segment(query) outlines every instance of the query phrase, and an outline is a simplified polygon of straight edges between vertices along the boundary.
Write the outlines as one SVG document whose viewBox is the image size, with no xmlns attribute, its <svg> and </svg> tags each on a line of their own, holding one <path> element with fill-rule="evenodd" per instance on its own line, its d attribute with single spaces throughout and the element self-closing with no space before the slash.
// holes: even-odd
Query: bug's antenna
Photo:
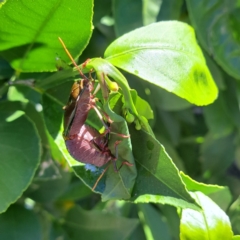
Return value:
<svg viewBox="0 0 240 240">
<path fill-rule="evenodd" d="M 86 79 L 86 77 L 81 70 L 74 60 L 70 53 L 65 45 L 63 41 L 59 36 L 58 38 L 65 51 L 72 62 L 73 64 L 76 68 L 81 76 L 85 79 Z"/>
</svg>

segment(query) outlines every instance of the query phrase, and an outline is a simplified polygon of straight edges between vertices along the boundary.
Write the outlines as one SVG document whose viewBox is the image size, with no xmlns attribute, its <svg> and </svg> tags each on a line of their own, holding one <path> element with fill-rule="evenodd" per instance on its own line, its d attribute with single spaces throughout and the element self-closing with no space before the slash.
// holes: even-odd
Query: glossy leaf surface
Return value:
<svg viewBox="0 0 240 240">
<path fill-rule="evenodd" d="M 36 214 L 32 211 L 27 210 L 23 207 L 17 205 L 13 205 L 4 213 L 0 215 L 0 225 L 1 239 L 6 240 L 8 239 L 15 240 L 19 239 L 24 240 L 33 239 L 37 240 L 41 240 L 42 235 L 40 222 Z"/>
<path fill-rule="evenodd" d="M 240 80 L 240 72 L 239 68 L 240 62 L 239 52 L 240 46 L 240 40 L 239 36 L 240 32 L 239 28 L 240 20 L 239 16 L 240 10 L 239 5 L 239 1 L 235 0 L 231 1 L 213 0 L 206 0 L 202 1 L 194 0 L 186 0 L 191 20 L 196 30 L 199 39 L 201 43 L 207 52 L 212 55 L 219 65 L 230 75 Z"/>
<path fill-rule="evenodd" d="M 191 194 L 202 208 L 202 213 L 200 210 L 199 212 L 189 209 L 183 209 L 181 219 L 180 232 L 181 230 L 180 237 L 181 240 L 186 240 L 190 239 L 199 240 L 220 239 L 231 240 L 233 235 L 230 222 L 228 216 L 210 199 L 201 192 L 196 192 Z"/>
<path fill-rule="evenodd" d="M 57 38 L 60 37 L 65 41 L 74 57 L 79 56 L 87 44 L 91 35 L 92 27 L 92 15 L 93 1 L 76 0 L 72 1 L 61 0 L 47 1 L 18 1 L 10 0 L 0 8 L 0 20 L 1 24 L 0 29 L 0 55 L 4 58 L 8 60 L 13 68 L 19 71 L 29 72 L 36 71 L 52 71 L 56 70 L 55 61 L 56 56 L 60 56 L 70 62 Z"/>
<path fill-rule="evenodd" d="M 192 179 L 187 175 L 185 175 L 182 171 L 181 173 L 181 177 L 184 182 L 185 183 L 188 190 L 191 191 L 199 191 L 211 198 L 215 203 L 217 203 L 225 212 L 228 208 L 230 203 L 231 203 L 232 199 L 231 193 L 228 187 L 218 186 L 219 185 L 206 184 L 199 182 L 196 181 Z"/>
<path fill-rule="evenodd" d="M 0 119 L 0 130 L 1 134 L 0 143 L 1 160 L 0 169 L 1 196 L 0 201 L 0 212 L 6 211 L 7 207 L 18 199 L 30 184 L 40 160 L 40 140 L 36 129 L 32 121 L 21 111 L 16 111 L 16 104 L 3 102 L 0 105 L 1 114 Z"/>
<path fill-rule="evenodd" d="M 86 211 L 77 206 L 69 210 L 67 215 L 64 227 L 69 235 L 73 240 L 90 239 L 99 239 L 112 240 L 110 239 L 122 240 L 127 239 L 138 224 L 138 220 L 134 219 L 129 219 L 98 211 Z"/>
<path fill-rule="evenodd" d="M 129 33 L 124 35 L 113 42 L 106 50 L 104 56 L 109 62 L 118 67 L 141 78 L 178 95 L 197 105 L 206 105 L 214 101 L 217 96 L 217 88 L 207 67 L 202 53 L 196 41 L 194 32 L 192 28 L 186 24 L 175 21 L 167 21 L 152 24 L 135 30 Z"/>
<path fill-rule="evenodd" d="M 238 197 L 231 205 L 229 208 L 228 213 L 232 226 L 234 233 L 240 234 L 240 197 Z"/>
<path fill-rule="evenodd" d="M 138 203 L 139 202 L 145 203 L 150 202 L 160 203 L 165 204 L 169 204 L 174 206 L 194 208 L 199 209 L 189 194 L 185 186 L 182 182 L 177 169 L 161 144 L 154 138 L 150 135 L 142 131 L 138 131 L 132 128 L 130 128 L 131 137 L 133 145 L 133 152 L 135 160 L 137 165 L 138 175 L 134 189 L 133 188 L 132 200 Z"/>
</svg>

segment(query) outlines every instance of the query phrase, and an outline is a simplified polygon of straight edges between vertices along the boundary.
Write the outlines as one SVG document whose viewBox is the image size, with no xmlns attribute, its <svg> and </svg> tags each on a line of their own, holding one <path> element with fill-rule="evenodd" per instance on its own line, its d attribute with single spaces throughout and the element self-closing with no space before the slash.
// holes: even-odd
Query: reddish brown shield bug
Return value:
<svg viewBox="0 0 240 240">
<path fill-rule="evenodd" d="M 109 162 L 113 162 L 114 170 L 119 171 L 123 164 L 130 166 L 133 166 L 127 161 L 123 161 L 120 167 L 118 169 L 116 165 L 117 155 L 117 146 L 121 141 L 115 142 L 115 148 L 116 156 L 113 155 L 108 147 L 109 136 L 110 130 L 102 119 L 101 115 L 96 106 L 94 97 L 92 93 L 93 89 L 93 85 L 92 81 L 85 76 L 75 62 L 60 37 L 59 39 L 65 50 L 67 54 L 75 66 L 78 70 L 82 78 L 83 78 L 81 82 L 75 82 L 72 87 L 68 103 L 64 108 L 65 109 L 64 120 L 64 133 L 63 133 L 67 149 L 72 157 L 80 162 L 92 164 L 98 167 L 102 166 Z M 91 108 L 94 108 L 106 128 L 106 132 L 104 134 L 100 134 L 96 129 L 85 124 L 88 114 Z M 101 178 L 109 166 L 108 165 L 98 179 L 92 189 L 94 190 L 98 183 Z M 122 134 L 117 134 L 123 138 L 130 137 Z"/>
</svg>

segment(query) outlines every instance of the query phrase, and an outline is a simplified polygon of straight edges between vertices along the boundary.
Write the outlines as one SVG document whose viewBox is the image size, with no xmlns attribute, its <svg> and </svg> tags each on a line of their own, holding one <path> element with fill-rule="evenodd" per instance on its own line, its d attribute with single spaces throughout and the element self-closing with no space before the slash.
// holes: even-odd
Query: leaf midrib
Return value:
<svg viewBox="0 0 240 240">
<path fill-rule="evenodd" d="M 202 60 L 204 60 L 199 58 L 199 54 L 196 53 L 198 52 L 189 52 L 178 49 L 177 49 L 170 47 L 164 47 L 166 48 L 160 47 L 151 47 L 148 46 L 144 47 L 139 47 L 123 51 L 117 54 L 114 54 L 104 59 L 106 59 L 107 60 L 119 57 L 119 56 L 124 55 L 130 54 L 138 51 L 145 50 L 160 50 L 162 51 L 166 50 L 179 52 L 184 54 L 193 58 L 195 58 L 202 61 Z"/>
<path fill-rule="evenodd" d="M 183 195 L 176 192 L 176 191 L 169 186 L 166 182 L 161 179 L 160 179 L 155 175 L 144 165 L 139 161 L 137 160 L 139 159 L 135 159 L 138 163 L 150 173 L 152 173 L 150 174 L 156 178 L 170 189 L 175 193 L 177 193 L 178 196 L 182 197 L 182 199 L 183 199 L 188 202 L 189 202 L 189 199 L 187 199 L 183 196 L 181 196 Z M 190 194 L 189 193 L 189 197 L 192 198 Z M 187 191 L 187 190 L 185 187 L 186 191 Z M 193 201 L 192 203 L 194 203 Z"/>
<path fill-rule="evenodd" d="M 22 60 L 19 65 L 19 69 L 22 69 L 22 67 L 29 52 L 30 52 L 34 45 L 36 41 L 36 40 L 41 33 L 44 28 L 47 24 L 47 23 L 51 18 L 53 14 L 57 9 L 59 7 L 60 3 L 63 0 L 57 0 L 57 2 L 53 5 L 51 9 L 46 16 L 35 33 L 35 35 L 33 35 L 33 38 L 31 43 L 26 50 L 22 59 Z"/>
</svg>

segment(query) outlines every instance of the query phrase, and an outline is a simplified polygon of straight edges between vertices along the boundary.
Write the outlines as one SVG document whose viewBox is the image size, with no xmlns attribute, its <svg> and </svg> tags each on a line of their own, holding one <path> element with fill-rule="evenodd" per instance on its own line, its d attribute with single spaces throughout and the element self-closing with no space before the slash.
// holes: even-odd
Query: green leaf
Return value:
<svg viewBox="0 0 240 240">
<path fill-rule="evenodd" d="M 153 112 L 150 105 L 149 104 L 149 103 L 140 97 L 138 95 L 137 91 L 133 89 L 131 89 L 131 93 L 133 100 L 135 106 L 140 116 L 143 116 L 147 119 L 153 119 L 154 117 Z"/>
<path fill-rule="evenodd" d="M 187 175 L 182 172 L 180 172 L 182 180 L 183 180 L 186 185 L 187 189 L 190 191 L 200 191 L 206 195 L 220 191 L 224 189 L 226 187 L 216 185 L 208 184 L 206 184 L 198 182 L 191 178 Z"/>
<path fill-rule="evenodd" d="M 207 0 L 203 1 L 193 0 L 186 0 L 190 17 L 192 23 L 196 30 L 200 42 L 206 50 L 228 74 L 240 80 L 240 71 L 239 67 L 240 63 L 239 51 L 240 47 L 240 39 L 239 37 L 240 33 L 239 28 L 240 20 L 239 16 L 240 10 L 239 5 L 239 1 L 235 1 Z"/>
<path fill-rule="evenodd" d="M 213 59 L 204 51 L 203 51 L 205 59 L 206 59 L 207 65 L 217 86 L 220 90 L 224 90 L 226 87 L 225 81 L 224 80 L 224 76 L 223 72 Z"/>
<path fill-rule="evenodd" d="M 110 0 L 103 0 L 101 1 L 95 1 L 94 4 L 94 10 L 93 21 L 95 26 L 101 21 L 102 17 L 107 16 L 105 15 L 110 15 L 111 13 L 111 9 L 112 5 L 111 7 L 112 1 Z"/>
<path fill-rule="evenodd" d="M 71 178 L 71 174 L 68 170 L 66 171 L 62 170 L 59 166 L 58 168 L 59 172 L 59 176 L 50 175 L 51 179 L 47 178 L 49 177 L 35 179 L 33 185 L 30 185 L 30 186 L 24 194 L 26 196 L 34 200 L 35 201 L 43 203 L 48 203 L 52 202 L 58 198 L 67 188 L 69 184 Z M 45 161 L 45 165 L 46 167 L 46 163 Z"/>
<path fill-rule="evenodd" d="M 220 92 L 218 99 L 212 104 L 204 108 L 204 114 L 207 125 L 210 131 L 213 136 L 213 138 L 219 138 L 224 137 L 230 134 L 234 129 L 234 123 L 231 117 L 231 115 L 223 94 Z"/>
<path fill-rule="evenodd" d="M 202 53 L 196 41 L 193 29 L 186 24 L 175 21 L 167 21 L 153 24 L 135 30 L 115 40 L 107 49 L 104 55 L 107 60 L 114 65 L 145 80 L 176 94 L 177 95 L 188 100 L 188 101 L 197 105 L 206 105 L 213 102 L 217 96 L 217 89 L 209 71 Z"/>
<path fill-rule="evenodd" d="M 179 144 L 180 136 L 180 123 L 178 119 L 176 119 L 176 118 L 172 112 L 166 111 L 158 110 L 159 119 L 158 121 L 158 125 L 154 128 L 159 129 L 160 134 L 162 133 L 171 140 L 172 144 L 175 146 Z"/>
<path fill-rule="evenodd" d="M 17 86 L 13 86 L 9 87 L 9 90 L 7 94 L 8 100 L 13 101 L 19 101 L 23 103 L 19 106 L 19 110 L 23 110 L 26 114 L 34 123 L 38 130 L 38 133 L 41 138 L 41 140 L 43 147 L 49 146 L 48 145 L 48 141 L 47 137 L 45 124 L 43 119 L 42 110 L 42 105 L 40 104 L 41 100 L 41 94 L 37 92 L 32 88 L 28 86 L 24 85 L 15 85 Z"/>
<path fill-rule="evenodd" d="M 232 240 L 240 240 L 240 235 L 236 235 L 234 236 L 233 236 Z"/>
<path fill-rule="evenodd" d="M 138 219 L 129 219 L 118 216 L 115 216 L 111 214 L 98 211 L 87 211 L 83 210 L 79 207 L 76 206 L 69 211 L 66 217 L 66 221 L 65 222 L 64 227 L 72 240 L 91 239 L 102 239 L 106 240 L 110 239 L 121 240 L 127 239 L 138 224 Z"/>
<path fill-rule="evenodd" d="M 40 161 L 40 138 L 34 125 L 22 111 L 16 111 L 15 107 L 16 103 L 4 102 L 0 102 L 0 109 L 1 113 L 0 118 L 0 133 L 1 131 L 0 146 L 1 157 L 0 172 L 1 195 L 0 202 L 0 212 L 5 211 L 9 205 L 18 199 L 26 189 L 31 182 Z"/>
<path fill-rule="evenodd" d="M 143 25 L 147 25 L 152 23 L 155 22 L 156 22 L 157 18 L 162 2 L 162 0 L 143 0 L 143 11 L 142 9 L 143 15 Z"/>
<path fill-rule="evenodd" d="M 183 209 L 181 216 L 180 235 L 180 239 L 183 240 L 193 239 L 196 240 L 207 240 L 211 239 L 216 240 L 222 239 L 227 240 L 231 240 L 233 235 L 230 222 L 228 216 L 210 199 L 201 192 L 190 193 L 194 197 L 198 203 L 202 208 L 202 211 L 197 211 L 189 209 Z"/>
<path fill-rule="evenodd" d="M 176 149 L 172 144 L 161 135 L 156 135 L 156 139 L 163 145 L 166 150 L 166 151 L 176 166 L 180 171 L 185 171 L 185 169 L 183 161 L 180 157 Z"/>
<path fill-rule="evenodd" d="M 149 202 L 161 203 L 183 208 L 186 207 L 197 209 L 199 209 L 194 200 L 192 199 L 180 177 L 179 173 L 177 169 L 168 155 L 165 151 L 164 147 L 154 138 L 150 135 L 143 131 L 138 131 L 131 127 L 130 128 L 131 138 L 133 146 L 133 153 L 137 167 L 138 173 L 135 186 L 133 190 L 132 196 L 133 196 L 131 200 L 137 203 L 140 202 L 144 203 Z"/>
<path fill-rule="evenodd" d="M 179 20 L 181 12 L 181 9 L 183 4 L 183 0 L 162 0 L 162 2 L 159 14 L 158 13 L 157 21 L 172 20 Z"/>
<path fill-rule="evenodd" d="M 34 103 L 35 105 L 35 106 L 41 102 L 41 94 L 31 87 L 26 85 L 17 85 L 17 84 L 14 86 L 10 86 L 9 89 L 7 96 L 8 96 L 8 100 L 13 101 L 20 101 L 25 103 L 30 102 Z"/>
<path fill-rule="evenodd" d="M 170 240 L 172 239 L 170 233 L 168 226 L 165 220 L 158 210 L 149 204 L 138 204 L 139 212 L 138 212 L 140 220 L 141 221 L 145 231 L 146 239 L 159 239 Z"/>
<path fill-rule="evenodd" d="M 26 209 L 22 207 L 17 205 L 13 205 L 4 213 L 0 215 L 0 224 L 1 240 L 20 240 L 18 239 L 25 240 L 33 239 L 36 240 L 41 240 L 42 235 L 41 228 L 39 220 L 36 215 L 33 211 L 26 210 Z"/>
<path fill-rule="evenodd" d="M 14 71 L 13 70 L 7 61 L 6 61 L 0 57 L 0 80 L 7 78 L 9 78 L 13 75 Z"/>
<path fill-rule="evenodd" d="M 235 151 L 236 147 L 233 143 L 235 138 L 235 134 L 231 134 L 225 137 L 214 139 L 209 133 L 205 139 L 204 143 L 201 146 L 201 154 L 202 164 L 203 170 L 207 172 L 209 176 L 218 176 L 225 172 L 226 170 L 231 164 L 235 159 Z"/>
<path fill-rule="evenodd" d="M 78 181 L 73 181 L 75 182 L 71 182 L 66 190 L 58 199 L 58 201 L 73 201 L 86 198 L 87 197 L 93 192 L 82 183 L 84 182 Z"/>
<path fill-rule="evenodd" d="M 49 238 L 47 238 L 45 239 L 52 240 L 62 239 L 65 240 L 71 240 L 64 229 L 63 230 L 62 224 L 55 221 L 51 224 L 51 229 Z"/>
<path fill-rule="evenodd" d="M 232 204 L 229 209 L 228 213 L 232 226 L 233 232 L 236 234 L 240 234 L 240 195 Z"/>
<path fill-rule="evenodd" d="M 225 78 L 228 84 L 226 89 L 223 93 L 226 104 L 230 114 L 229 114 L 232 120 L 236 126 L 237 127 L 240 129 L 240 119 L 239 102 L 240 98 L 239 97 L 239 89 L 238 82 L 234 79 L 228 76 L 225 77 L 227 78 Z"/>
<path fill-rule="evenodd" d="M 52 140 L 55 141 L 56 145 L 62 153 L 67 159 L 72 159 L 73 162 L 77 162 L 71 158 L 66 148 L 64 140 L 62 135 L 63 131 L 62 121 L 64 112 L 64 110 L 62 109 L 64 105 L 67 101 L 70 91 L 72 83 L 67 82 L 58 86 L 50 89 L 42 95 L 43 112 L 44 118 L 48 131 L 51 136 Z M 64 149 L 63 153 L 62 149 Z"/>
<path fill-rule="evenodd" d="M 93 1 L 77 0 L 72 1 L 62 0 L 46 1 L 48 0 L 41 1 L 41 4 L 36 4 L 36 2 L 24 0 L 20 1 L 8 0 L 0 9 L 0 20 L 1 24 L 0 29 L 0 55 L 11 63 L 12 67 L 17 70 L 26 72 L 37 71 L 51 71 L 56 70 L 55 61 L 56 54 L 70 62 L 58 40 L 60 36 L 65 42 L 69 50 L 72 54 L 74 58 L 80 55 L 86 46 L 90 38 L 92 30 L 92 15 Z"/>
<path fill-rule="evenodd" d="M 177 214 L 178 209 L 174 207 L 167 205 L 158 204 L 157 206 L 162 214 L 167 219 L 165 220 L 168 224 L 169 229 L 170 227 L 170 231 L 173 237 L 173 239 L 179 239 L 180 231 L 179 227 L 180 225 L 180 220 L 178 212 Z"/>
<path fill-rule="evenodd" d="M 142 12 L 142 1 L 140 0 L 117 0 L 113 1 L 113 9 L 115 24 L 115 31 L 117 36 L 119 36 L 134 29 L 143 25 Z"/>
<path fill-rule="evenodd" d="M 187 189 L 190 191 L 200 191 L 209 197 L 216 203 L 224 210 L 227 210 L 231 201 L 232 201 L 232 197 L 230 191 L 228 187 L 218 186 L 219 185 L 206 184 L 198 182 L 186 175 L 182 172 L 180 172 L 182 180 L 183 180 L 186 185 Z"/>
<path fill-rule="evenodd" d="M 175 111 L 185 109 L 191 107 L 192 105 L 184 99 L 177 96 L 161 88 L 157 88 L 153 85 L 151 86 L 149 86 L 152 97 L 157 107 L 157 108 L 168 111 Z"/>
</svg>

